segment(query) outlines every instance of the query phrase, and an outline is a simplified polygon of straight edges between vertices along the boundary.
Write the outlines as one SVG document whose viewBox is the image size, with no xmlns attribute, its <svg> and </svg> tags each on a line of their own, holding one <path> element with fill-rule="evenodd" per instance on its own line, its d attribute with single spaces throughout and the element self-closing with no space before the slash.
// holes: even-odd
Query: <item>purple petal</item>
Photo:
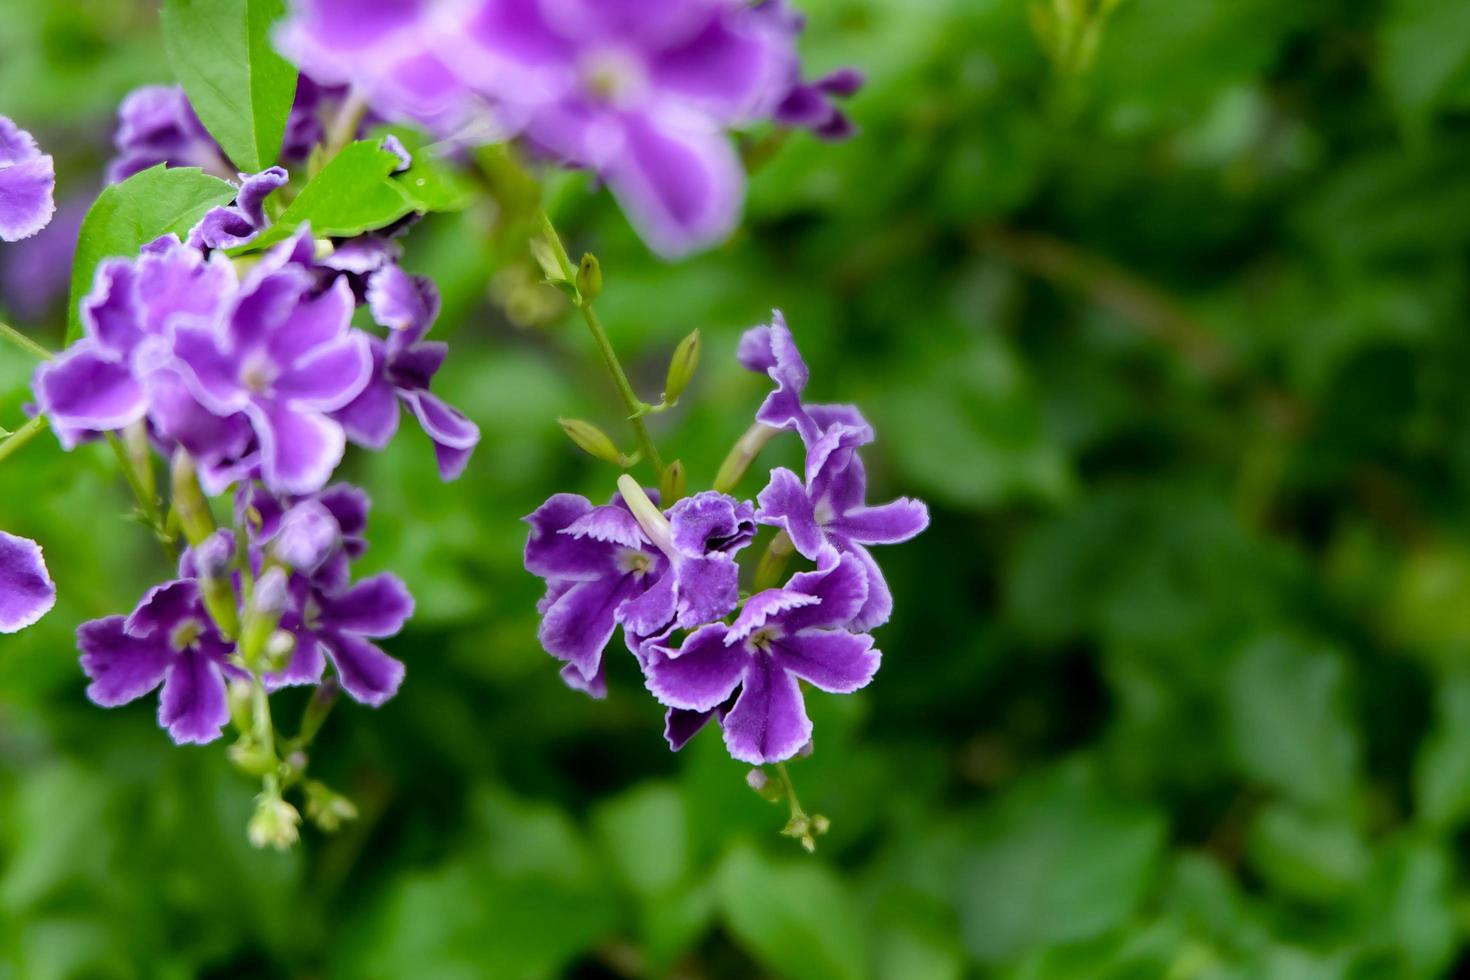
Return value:
<svg viewBox="0 0 1470 980">
<path fill-rule="evenodd" d="M 347 542 L 348 551 L 354 550 L 352 539 L 358 539 L 355 557 L 361 554 L 363 547 L 360 538 L 366 530 L 371 502 L 366 492 L 345 482 L 329 486 L 318 495 L 318 500 L 331 512 Z"/>
<path fill-rule="evenodd" d="M 81 302 L 80 315 L 86 335 L 95 341 L 100 348 L 120 359 L 130 354 L 144 336 L 141 326 L 142 316 L 135 290 L 135 271 L 131 262 L 120 259 L 106 259 L 97 265 L 93 288 Z"/>
<path fill-rule="evenodd" d="M 373 359 L 366 335 L 355 332 L 341 340 L 319 346 L 304 356 L 290 369 L 277 378 L 273 386 L 276 395 L 295 408 L 329 412 L 343 408 L 352 402 L 368 383 L 372 375 Z"/>
<path fill-rule="evenodd" d="M 683 116 L 670 113 L 660 119 L 630 114 L 623 119 L 623 145 L 621 154 L 602 169 L 602 175 L 618 201 L 649 246 L 665 258 L 674 259 L 724 241 L 736 227 L 743 195 L 744 173 L 727 136 L 698 115 Z"/>
<path fill-rule="evenodd" d="M 718 714 L 718 710 L 698 712 L 674 708 L 668 708 L 665 715 L 665 737 L 672 751 L 679 752 Z"/>
<path fill-rule="evenodd" d="M 180 651 L 167 672 L 160 699 L 159 720 L 177 744 L 207 743 L 219 737 L 229 717 L 225 679 L 218 664 L 195 647 Z"/>
<path fill-rule="evenodd" d="M 756 520 L 763 524 L 780 528 L 786 531 L 798 552 L 809 559 L 816 560 L 829 546 L 825 533 L 816 520 L 813 503 L 799 477 L 789 469 L 779 467 L 771 471 L 769 484 L 756 496 L 759 507 L 756 513 Z"/>
<path fill-rule="evenodd" d="M 566 664 L 560 672 L 561 678 L 568 687 L 585 693 L 591 697 L 600 700 L 605 699 L 607 692 L 605 670 L 601 664 L 596 672 L 590 677 L 584 675 L 580 669 L 574 664 Z"/>
<path fill-rule="evenodd" d="M 74 345 L 59 357 L 42 365 L 37 371 L 34 386 L 41 411 L 69 428 L 99 431 L 116 431 L 142 418 L 147 408 L 146 394 L 126 366 L 104 356 L 91 342 L 83 341 Z"/>
<path fill-rule="evenodd" d="M 775 81 L 794 60 L 789 44 L 773 34 L 750 30 L 736 18 L 728 16 L 711 20 L 702 32 L 675 48 L 664 50 L 650 59 L 651 82 L 664 92 L 671 93 L 693 107 L 724 122 L 733 122 L 748 118 L 770 101 Z"/>
<path fill-rule="evenodd" d="M 323 633 L 322 639 L 328 655 L 331 659 L 344 690 L 356 700 L 374 707 L 381 705 L 396 694 L 405 673 L 404 665 L 367 640 L 348 633 Z"/>
<path fill-rule="evenodd" d="M 470 449 L 477 445 L 480 438 L 479 428 L 459 411 L 426 391 L 405 391 L 400 393 L 403 400 L 419 421 L 424 430 L 436 444 L 455 449 Z"/>
<path fill-rule="evenodd" d="M 240 364 L 230 355 L 220 349 L 215 332 L 205 327 L 183 327 L 174 332 L 173 347 L 182 376 L 195 398 L 213 413 L 220 416 L 226 416 L 243 410 L 249 402 L 249 393 L 240 381 Z"/>
<path fill-rule="evenodd" d="M 282 627 L 292 633 L 296 640 L 295 647 L 287 664 L 280 671 L 263 673 L 262 680 L 268 691 L 274 691 L 284 687 L 312 685 L 320 683 L 325 667 L 325 659 L 322 646 L 315 634 L 296 623 L 289 625 L 283 620 Z"/>
<path fill-rule="evenodd" d="M 688 636 L 675 656 L 657 652 L 651 653 L 645 669 L 646 683 L 650 692 L 665 706 L 694 711 L 709 711 L 728 699 L 739 685 L 753 659 L 741 646 L 730 646 L 725 643 L 725 627 L 720 623 L 699 628 Z"/>
<path fill-rule="evenodd" d="M 929 524 L 928 508 L 924 503 L 910 498 L 901 498 L 880 506 L 855 508 L 842 513 L 830 522 L 830 528 L 861 544 L 897 544 L 911 539 L 923 531 Z"/>
<path fill-rule="evenodd" d="M 851 543 L 843 546 L 864 566 L 869 591 L 862 607 L 848 626 L 852 630 L 862 632 L 873 630 L 887 622 L 891 616 L 893 608 L 893 597 L 880 568 L 868 550 L 860 544 Z"/>
<path fill-rule="evenodd" d="M 132 701 L 150 692 L 160 684 L 174 658 L 174 653 L 164 637 L 140 639 L 128 634 L 121 615 L 84 623 L 78 628 L 77 635 L 81 667 L 91 682 L 87 690 L 88 697 L 95 703 L 104 707 L 112 707 Z"/>
<path fill-rule="evenodd" d="M 126 620 L 125 627 L 129 634 L 137 637 L 168 636 L 187 619 L 194 618 L 204 625 L 198 618 L 201 612 L 197 585 L 191 580 L 178 580 L 157 585 L 146 593 Z"/>
<path fill-rule="evenodd" d="M 839 556 L 828 552 L 817 570 L 799 573 L 792 577 L 785 588 L 813 596 L 819 600 L 817 605 L 802 608 L 782 617 L 787 633 L 809 628 L 832 629 L 845 628 L 857 618 L 867 603 L 870 587 L 867 567 L 858 556 L 849 553 Z"/>
<path fill-rule="evenodd" d="M 319 598 L 321 622 L 324 628 L 337 632 L 363 635 L 378 638 L 393 636 L 399 632 L 414 610 L 414 601 L 401 579 L 390 573 L 382 573 L 357 583 L 344 592 L 335 596 Z"/>
<path fill-rule="evenodd" d="M 700 557 L 679 559 L 675 567 L 677 577 L 678 609 L 677 620 L 681 628 L 689 628 L 720 619 L 732 612 L 738 603 L 739 566 L 728 555 L 716 553 Z"/>
<path fill-rule="evenodd" d="M 626 548 L 637 550 L 646 550 L 652 545 L 634 516 L 627 510 L 618 506 L 606 505 L 593 508 L 580 516 L 557 532 L 575 538 L 589 538 L 596 541 L 620 545 Z"/>
<path fill-rule="evenodd" d="M 770 655 L 779 666 L 820 689 L 832 693 L 851 693 L 867 685 L 879 668 L 881 655 L 873 646 L 873 639 L 868 634 L 813 630 L 773 640 Z"/>
<path fill-rule="evenodd" d="M 275 403 L 253 403 L 248 413 L 262 447 L 262 475 L 267 486 L 275 492 L 305 494 L 320 490 L 341 460 L 345 447 L 345 436 L 340 425 L 323 415 L 297 411 Z"/>
<path fill-rule="evenodd" d="M 763 655 L 750 658 L 741 693 L 723 723 L 725 742 L 730 753 L 735 759 L 757 765 L 782 761 L 793 757 L 811 738 L 812 728 L 796 678 L 776 664 L 772 657 Z"/>
<path fill-rule="evenodd" d="M 272 357 L 282 365 L 294 365 L 306 358 L 315 356 L 325 347 L 332 345 L 348 335 L 356 300 L 347 280 L 339 276 L 325 292 L 313 299 L 295 304 L 286 320 L 270 337 L 269 348 Z M 353 331 L 354 336 L 366 336 Z"/>
<path fill-rule="evenodd" d="M 14 633 L 35 623 L 55 605 L 56 591 L 45 564 L 40 546 L 34 541 L 0 531 L 0 633 Z"/>
<path fill-rule="evenodd" d="M 308 499 L 297 504 L 288 510 L 282 519 L 280 529 L 271 543 L 271 554 L 279 561 L 293 569 L 309 575 L 322 565 L 341 544 L 341 530 L 334 516 L 321 502 Z"/>
<path fill-rule="evenodd" d="M 615 549 L 604 542 L 560 533 L 593 510 L 593 505 L 584 497 L 572 494 L 557 494 L 548 499 L 541 507 L 524 519 L 531 527 L 525 550 L 524 563 L 529 573 L 545 579 L 567 579 L 585 581 L 616 573 L 614 561 Z"/>
<path fill-rule="evenodd" d="M 749 637 L 774 617 L 807 606 L 814 606 L 823 601 L 818 596 L 790 589 L 768 589 L 750 597 L 745 603 L 740 614 L 728 631 L 725 639 L 726 643 L 735 644 Z"/>
<path fill-rule="evenodd" d="M 41 154 L 30 134 L 20 129 L 8 118 L 0 116 L 0 240 L 14 242 L 34 235 L 48 224 L 55 212 L 54 194 L 55 182 L 54 162 L 51 156 Z"/>
<path fill-rule="evenodd" d="M 754 510 L 749 503 L 714 491 L 705 491 L 678 501 L 668 513 L 675 547 L 689 554 L 700 555 L 714 550 L 733 556 L 751 542 L 755 532 Z"/>
<path fill-rule="evenodd" d="M 333 417 L 342 424 L 347 435 L 354 443 L 372 449 L 383 449 L 389 444 L 399 425 L 400 413 L 398 396 L 393 387 L 382 374 L 383 342 L 376 338 L 370 339 L 374 360 L 374 370 L 364 388 L 352 402 L 333 413 Z"/>
<path fill-rule="evenodd" d="M 764 374 L 776 366 L 776 360 L 771 341 L 771 327 L 766 324 L 748 329 L 742 336 L 737 346 L 737 361 L 748 371 Z"/>
<path fill-rule="evenodd" d="M 617 619 L 625 628 L 625 632 L 640 636 L 651 636 L 665 632 L 673 625 L 678 610 L 677 581 L 673 574 L 666 572 L 651 580 L 646 574 L 640 583 L 640 592 L 617 611 Z"/>
<path fill-rule="evenodd" d="M 473 453 L 473 448 L 460 449 L 437 442 L 434 445 L 434 454 L 441 481 L 448 482 L 455 480 L 463 474 Z"/>
<path fill-rule="evenodd" d="M 633 575 L 576 583 L 556 599 L 545 612 L 538 635 L 544 649 L 553 656 L 575 666 L 585 678 L 594 676 L 600 668 L 602 655 L 615 630 L 615 614 L 619 606 L 629 598 L 634 587 Z"/>
<path fill-rule="evenodd" d="M 428 279 L 409 275 L 396 265 L 388 265 L 369 277 L 366 296 L 374 321 L 402 336 L 401 344 L 410 345 L 422 339 L 438 315 L 440 307 L 440 298 L 436 287 Z"/>
</svg>

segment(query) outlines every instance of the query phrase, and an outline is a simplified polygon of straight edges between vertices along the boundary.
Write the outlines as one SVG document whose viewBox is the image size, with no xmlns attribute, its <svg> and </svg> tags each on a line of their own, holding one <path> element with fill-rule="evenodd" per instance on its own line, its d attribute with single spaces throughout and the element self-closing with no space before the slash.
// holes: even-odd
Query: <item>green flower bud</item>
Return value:
<svg viewBox="0 0 1470 980">
<path fill-rule="evenodd" d="M 257 848 L 262 849 L 268 846 L 280 851 L 289 850 L 299 839 L 300 814 L 295 807 L 285 801 L 276 793 L 262 793 L 257 799 L 257 808 L 247 827 L 247 835 L 251 844 Z"/>
<path fill-rule="evenodd" d="M 687 471 L 681 460 L 676 460 L 665 469 L 660 483 L 661 503 L 664 508 L 670 507 L 685 496 L 687 489 Z"/>
<path fill-rule="evenodd" d="M 336 832 L 341 826 L 343 822 L 357 819 L 358 811 L 354 803 L 344 795 L 335 792 L 317 780 L 307 780 L 303 786 L 306 797 L 306 816 L 321 830 L 328 833 Z"/>
<path fill-rule="evenodd" d="M 592 303 L 600 294 L 603 287 L 603 276 L 598 259 L 590 253 L 586 253 L 582 258 L 577 272 L 576 283 L 577 291 L 583 304 Z"/>
<path fill-rule="evenodd" d="M 698 366 L 701 348 L 700 332 L 696 328 L 678 344 L 670 361 L 663 398 L 664 404 L 671 405 L 676 403 L 689 384 Z"/>
<path fill-rule="evenodd" d="M 558 422 L 568 437 L 581 449 L 593 457 L 623 468 L 629 464 L 628 458 L 621 453 L 608 435 L 592 423 L 577 419 L 558 418 Z"/>
</svg>

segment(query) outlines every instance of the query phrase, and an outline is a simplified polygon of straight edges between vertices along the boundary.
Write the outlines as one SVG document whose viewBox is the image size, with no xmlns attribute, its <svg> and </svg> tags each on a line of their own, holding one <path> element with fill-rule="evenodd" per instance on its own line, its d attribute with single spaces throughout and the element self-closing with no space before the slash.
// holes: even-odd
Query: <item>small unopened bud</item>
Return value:
<svg viewBox="0 0 1470 980">
<path fill-rule="evenodd" d="M 815 834 L 820 835 L 826 834 L 830 828 L 830 820 L 824 815 L 820 814 L 816 814 L 811 817 L 811 827 Z"/>
<path fill-rule="evenodd" d="M 255 669 L 265 654 L 281 616 L 287 606 L 289 599 L 287 574 L 280 566 L 270 566 L 255 583 L 250 603 L 245 613 L 240 635 L 239 650 L 248 668 Z"/>
<path fill-rule="evenodd" d="M 271 567 L 264 572 L 255 585 L 251 600 L 251 611 L 257 615 L 278 617 L 286 607 L 288 600 L 287 576 L 284 570 L 279 567 Z"/>
<path fill-rule="evenodd" d="M 226 754 L 231 764 L 248 775 L 259 778 L 274 772 L 278 764 L 275 754 L 250 736 L 245 734 L 227 749 Z"/>
<path fill-rule="evenodd" d="M 273 793 L 263 793 L 257 799 L 257 808 L 247 827 L 247 835 L 251 844 L 257 848 L 271 847 L 279 851 L 289 850 L 299 839 L 300 815 L 296 808 Z"/>
<path fill-rule="evenodd" d="M 620 495 L 651 542 L 669 557 L 676 557 L 676 550 L 673 543 L 673 533 L 669 520 L 651 500 L 645 491 L 631 475 L 624 473 L 617 481 Z"/>
<path fill-rule="evenodd" d="M 221 530 L 212 534 L 191 552 L 197 577 L 204 580 L 215 581 L 225 579 L 235 556 L 235 543 L 234 534 L 228 530 Z"/>
<path fill-rule="evenodd" d="M 341 543 L 341 528 L 332 513 L 320 501 L 308 500 L 293 506 L 282 518 L 280 527 L 271 544 L 272 555 L 279 561 L 298 571 L 309 574 L 318 569 Z"/>
<path fill-rule="evenodd" d="M 696 329 L 684 338 L 675 349 L 669 365 L 663 399 L 664 403 L 670 405 L 676 403 L 691 381 L 699 363 L 701 348 L 700 332 Z"/>
<path fill-rule="evenodd" d="M 328 833 L 336 832 L 343 822 L 357 819 L 358 811 L 354 803 L 344 795 L 334 792 L 317 780 L 309 780 L 304 784 L 307 817 L 321 830 Z"/>
<path fill-rule="evenodd" d="M 665 469 L 660 484 L 661 504 L 666 508 L 670 507 L 684 497 L 687 490 L 687 470 L 681 460 L 676 460 Z"/>
<path fill-rule="evenodd" d="M 594 255 L 587 253 L 582 258 L 577 272 L 576 281 L 577 291 L 582 303 L 592 303 L 600 294 L 603 287 L 603 278 L 600 263 Z"/>
<path fill-rule="evenodd" d="M 763 791 L 770 782 L 769 778 L 763 769 L 752 769 L 747 773 L 746 778 L 747 785 L 753 790 L 759 793 Z"/>
<path fill-rule="evenodd" d="M 265 645 L 265 661 L 266 669 L 274 671 L 285 667 L 296 648 L 296 637 L 291 633 L 285 630 L 278 629 L 272 632 Z"/>
<path fill-rule="evenodd" d="M 229 681 L 228 694 L 228 705 L 232 722 L 236 729 L 242 733 L 251 731 L 253 724 L 253 709 L 251 684 L 247 681 L 237 679 Z"/>
<path fill-rule="evenodd" d="M 627 465 L 627 458 L 621 453 L 608 435 L 592 423 L 577 419 L 558 418 L 558 422 L 570 440 L 581 449 L 593 457 L 620 467 Z"/>
</svg>

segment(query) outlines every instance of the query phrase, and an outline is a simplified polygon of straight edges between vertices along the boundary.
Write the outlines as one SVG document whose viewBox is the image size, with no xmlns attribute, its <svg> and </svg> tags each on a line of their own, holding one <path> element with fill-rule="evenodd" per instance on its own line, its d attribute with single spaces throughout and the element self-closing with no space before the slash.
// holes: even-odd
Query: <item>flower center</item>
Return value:
<svg viewBox="0 0 1470 980">
<path fill-rule="evenodd" d="M 170 643 L 175 650 L 181 652 L 192 647 L 197 641 L 204 631 L 204 624 L 195 618 L 186 618 L 175 627 L 170 636 Z"/>
<path fill-rule="evenodd" d="M 767 626 L 753 632 L 747 641 L 748 646 L 752 651 L 761 652 L 768 652 L 775 641 L 785 634 L 776 626 Z"/>
<path fill-rule="evenodd" d="M 248 356 L 241 368 L 240 379 L 244 387 L 256 394 L 262 394 L 268 391 L 276 379 L 278 373 L 274 365 L 264 353 L 257 353 Z"/>
<path fill-rule="evenodd" d="M 604 49 L 590 54 L 583 59 L 580 68 L 582 84 L 588 96 L 597 101 L 621 108 L 627 108 L 635 103 L 647 87 L 647 77 L 642 64 L 630 53 L 616 49 Z"/>
<path fill-rule="evenodd" d="M 829 498 L 824 497 L 816 504 L 813 514 L 814 521 L 819 525 L 825 525 L 830 523 L 836 516 L 834 508 Z"/>
<path fill-rule="evenodd" d="M 630 549 L 624 549 L 619 556 L 619 566 L 624 574 L 632 574 L 641 578 L 653 569 L 654 557 L 646 552 Z"/>
</svg>

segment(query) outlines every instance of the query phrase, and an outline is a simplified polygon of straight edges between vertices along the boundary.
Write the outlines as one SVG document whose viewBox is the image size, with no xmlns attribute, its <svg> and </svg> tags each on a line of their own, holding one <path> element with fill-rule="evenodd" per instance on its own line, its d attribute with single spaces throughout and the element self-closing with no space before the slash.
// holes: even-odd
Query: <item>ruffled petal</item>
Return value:
<svg viewBox="0 0 1470 980">
<path fill-rule="evenodd" d="M 125 365 L 103 355 L 91 342 L 84 341 L 75 345 L 57 358 L 42 365 L 37 371 L 34 386 L 41 411 L 68 428 L 97 431 L 112 431 L 120 429 L 142 418 L 148 407 L 145 391 Z"/>
<path fill-rule="evenodd" d="M 247 411 L 262 448 L 262 477 L 269 488 L 280 493 L 308 494 L 320 490 L 340 462 L 345 449 L 345 435 L 340 425 L 324 415 L 294 410 L 278 403 L 252 403 Z"/>
<path fill-rule="evenodd" d="M 405 668 L 402 662 L 390 656 L 368 640 L 347 633 L 322 633 L 321 639 L 344 690 L 357 701 L 374 707 L 379 706 L 395 695 L 404 677 Z"/>
<path fill-rule="evenodd" d="M 750 657 L 750 665 L 745 674 L 741 693 L 723 723 L 725 742 L 730 753 L 735 759 L 757 765 L 783 761 L 792 757 L 811 739 L 812 725 L 805 711 L 803 699 L 796 679 L 768 656 Z"/>
<path fill-rule="evenodd" d="M 851 693 L 867 685 L 880 667 L 881 654 L 873 648 L 873 639 L 869 635 L 835 631 L 814 630 L 774 640 L 770 653 L 780 667 L 824 691 L 842 694 Z"/>
<path fill-rule="evenodd" d="M 816 560 L 829 546 L 825 533 L 817 522 L 813 502 L 800 478 L 789 469 L 778 467 L 771 471 L 769 483 L 757 496 L 758 507 L 755 519 L 762 524 L 783 529 L 789 535 L 796 550 L 806 558 Z"/>
<path fill-rule="evenodd" d="M 900 498 L 887 504 L 871 507 L 855 508 L 839 515 L 828 525 L 834 530 L 861 544 L 897 544 L 911 539 L 926 529 L 929 523 L 929 513 L 926 504 L 911 498 Z"/>
<path fill-rule="evenodd" d="M 44 562 L 41 548 L 36 542 L 0 531 L 0 633 L 14 633 L 35 623 L 55 605 L 56 591 Z"/>
<path fill-rule="evenodd" d="M 210 742 L 219 737 L 229 720 L 226 683 L 219 665 L 198 649 L 188 648 L 178 653 L 164 679 L 159 708 L 159 721 L 177 744 L 201 744 Z"/>
<path fill-rule="evenodd" d="M 614 547 L 597 539 L 560 533 L 593 510 L 593 505 L 583 496 L 571 494 L 556 494 L 524 520 L 531 526 L 524 554 L 524 565 L 531 574 L 547 579 L 593 580 L 616 572 Z"/>
<path fill-rule="evenodd" d="M 675 656 L 656 650 L 651 653 L 644 670 L 648 690 L 665 706 L 693 711 L 709 711 L 727 700 L 741 683 L 752 658 L 742 647 L 725 643 L 725 627 L 721 624 L 712 624 L 695 631 L 687 637 Z"/>
<path fill-rule="evenodd" d="M 132 701 L 152 691 L 161 683 L 175 656 L 165 637 L 141 638 L 127 634 L 121 615 L 82 623 L 77 632 L 81 668 L 91 681 L 86 694 L 95 703 L 104 707 L 112 707 Z"/>
<path fill-rule="evenodd" d="M 338 595 L 319 598 L 321 622 L 324 628 L 339 632 L 357 634 L 378 638 L 393 636 L 400 631 L 414 611 L 414 600 L 401 579 L 390 573 L 382 573 L 357 583 Z"/>
</svg>

